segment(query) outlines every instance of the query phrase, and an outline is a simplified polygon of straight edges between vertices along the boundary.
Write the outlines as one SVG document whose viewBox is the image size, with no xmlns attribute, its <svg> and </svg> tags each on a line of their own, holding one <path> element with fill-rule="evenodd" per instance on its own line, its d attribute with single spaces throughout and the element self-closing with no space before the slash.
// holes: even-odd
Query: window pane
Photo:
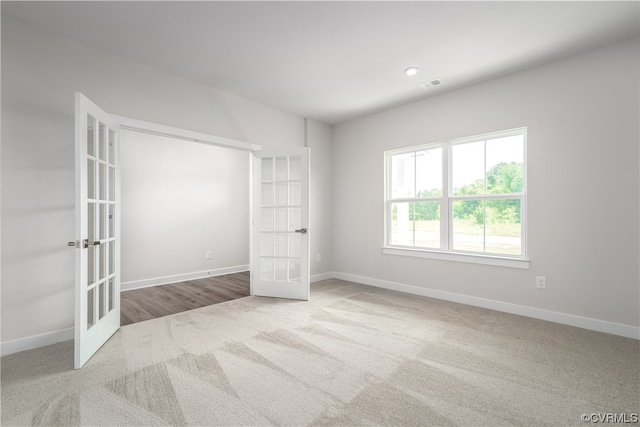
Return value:
<svg viewBox="0 0 640 427">
<path fill-rule="evenodd" d="M 280 181 L 288 179 L 288 158 L 286 157 L 275 158 L 275 180 Z"/>
<path fill-rule="evenodd" d="M 262 161 L 261 176 L 261 180 L 264 181 L 272 181 L 273 179 L 273 159 L 271 158 L 263 158 Z"/>
<path fill-rule="evenodd" d="M 440 248 L 440 202 L 417 202 L 411 204 L 410 210 L 413 209 L 413 215 L 415 235 L 414 234 L 415 246 L 430 248 Z"/>
<path fill-rule="evenodd" d="M 297 233 L 290 233 L 288 236 L 289 241 L 288 254 L 289 257 L 298 258 L 301 256 L 301 234 Z"/>
<path fill-rule="evenodd" d="M 96 273 L 96 261 L 95 254 L 96 254 L 95 250 L 96 246 L 89 246 L 87 249 L 87 285 L 89 286 L 96 282 L 95 271 Z"/>
<path fill-rule="evenodd" d="M 109 290 L 109 300 L 108 311 L 110 312 L 114 309 L 115 305 L 115 300 L 116 296 L 115 291 L 114 279 L 110 279 L 108 282 Z"/>
<path fill-rule="evenodd" d="M 274 208 L 261 208 L 261 231 L 274 231 Z"/>
<path fill-rule="evenodd" d="M 115 175 L 116 171 L 114 167 L 109 167 L 108 171 L 109 177 L 109 200 L 111 201 L 115 201 Z"/>
<path fill-rule="evenodd" d="M 87 329 L 90 329 L 95 323 L 95 318 L 94 313 L 96 312 L 95 307 L 95 298 L 94 294 L 95 292 L 95 288 L 91 288 L 87 294 Z"/>
<path fill-rule="evenodd" d="M 90 156 L 96 156 L 95 139 L 95 131 L 94 133 L 95 125 L 95 119 L 88 115 L 87 118 L 87 154 Z"/>
<path fill-rule="evenodd" d="M 261 203 L 262 201 L 262 206 L 273 206 L 274 204 L 274 184 L 272 183 L 263 183 L 262 186 L 262 192 L 261 197 L 262 195 Z"/>
<path fill-rule="evenodd" d="M 287 240 L 287 234 L 277 233 L 279 234 L 273 234 L 274 241 L 275 245 L 275 250 L 274 255 L 280 257 L 285 257 L 288 255 Z"/>
<path fill-rule="evenodd" d="M 101 123 L 99 123 L 98 142 L 99 140 L 98 146 L 99 150 L 98 151 L 98 155 L 99 159 L 106 161 L 107 159 L 107 144 L 106 140 L 107 134 L 107 128 Z"/>
<path fill-rule="evenodd" d="M 275 210 L 275 223 L 274 230 L 277 231 L 287 231 L 287 208 L 278 208 L 276 209 Z"/>
<path fill-rule="evenodd" d="M 392 203 L 391 210 L 392 208 L 391 235 L 391 245 L 414 246 L 413 226 L 413 222 L 410 218 L 411 216 L 411 203 Z"/>
<path fill-rule="evenodd" d="M 294 156 L 289 158 L 289 179 L 292 180 L 297 180 L 301 179 L 301 157 L 299 156 Z"/>
<path fill-rule="evenodd" d="M 98 272 L 99 274 L 98 279 L 100 280 L 106 277 L 107 267 L 107 250 L 106 245 L 102 245 L 96 246 L 96 250 L 98 258 Z"/>
<path fill-rule="evenodd" d="M 452 193 L 455 195 L 467 195 L 484 194 L 484 178 L 485 174 L 484 157 L 484 140 L 479 142 L 460 144 L 452 146 Z"/>
<path fill-rule="evenodd" d="M 486 238 L 485 252 L 492 253 L 518 255 L 522 254 L 521 244 L 522 240 L 521 209 L 521 201 L 518 199 L 507 199 L 503 200 L 489 200 L 485 202 L 486 233 Z"/>
<path fill-rule="evenodd" d="M 117 164 L 116 163 L 115 152 L 115 134 L 116 133 L 111 130 L 109 130 L 109 163 L 113 165 Z"/>
<path fill-rule="evenodd" d="M 107 237 L 107 230 L 108 224 L 107 220 L 108 212 L 109 205 L 105 204 L 101 204 L 97 206 L 99 210 L 99 220 L 98 224 L 99 228 L 99 239 L 102 240 Z"/>
<path fill-rule="evenodd" d="M 95 209 L 97 209 L 96 204 L 92 203 L 87 203 L 87 227 L 88 225 L 87 234 L 87 238 L 92 241 L 98 239 L 97 235 L 95 215 Z"/>
<path fill-rule="evenodd" d="M 399 247 L 435 249 L 486 254 L 521 256 L 527 252 L 523 243 L 526 230 L 524 206 L 526 170 L 525 131 L 509 131 L 436 144 L 409 148 L 403 153 L 386 153 L 386 198 L 385 202 L 387 239 L 386 244 Z"/>
<path fill-rule="evenodd" d="M 291 205 L 296 206 L 301 205 L 301 183 L 299 182 L 293 182 L 289 183 L 289 205 Z"/>
<path fill-rule="evenodd" d="M 98 196 L 100 200 L 105 201 L 107 198 L 107 167 L 103 164 L 99 164 L 99 181 L 98 179 L 99 185 L 99 194 Z"/>
<path fill-rule="evenodd" d="M 452 248 L 456 250 L 484 252 L 484 205 L 483 201 L 453 201 L 453 237 Z"/>
<path fill-rule="evenodd" d="M 115 242 L 111 242 L 110 244 L 109 242 L 109 275 L 113 275 L 115 272 Z"/>
<path fill-rule="evenodd" d="M 415 153 L 409 153 L 405 154 L 395 155 L 391 157 L 391 198 L 406 198 L 415 196 L 415 178 L 414 163 Z"/>
<path fill-rule="evenodd" d="M 272 281 L 274 276 L 273 258 L 260 258 L 260 266 L 261 280 Z"/>
<path fill-rule="evenodd" d="M 294 231 L 302 228 L 301 223 L 301 209 L 299 208 L 289 208 L 288 212 L 289 214 L 289 226 L 288 231 Z"/>
<path fill-rule="evenodd" d="M 261 245 L 260 256 L 274 256 L 274 242 L 273 233 L 261 233 Z"/>
<path fill-rule="evenodd" d="M 115 206 L 113 205 L 109 205 L 109 213 L 108 217 L 109 223 L 108 227 L 109 229 L 109 237 L 111 238 L 115 237 L 115 217 L 114 219 Z"/>
<path fill-rule="evenodd" d="M 494 194 L 505 194 L 523 192 L 524 170 L 524 137 L 520 135 L 508 137 L 490 140 L 486 141 L 487 192 Z"/>
<path fill-rule="evenodd" d="M 285 181 L 285 183 L 275 183 L 275 202 L 276 206 L 286 206 L 288 203 L 288 185 Z"/>
<path fill-rule="evenodd" d="M 277 281 L 287 281 L 288 264 L 287 259 L 276 258 L 274 261 L 274 279 Z"/>
<path fill-rule="evenodd" d="M 294 282 L 299 282 L 300 280 L 300 274 L 301 270 L 300 266 L 300 262 L 297 260 L 290 259 L 289 261 L 288 259 L 289 269 L 289 281 Z"/>
<path fill-rule="evenodd" d="M 104 282 L 99 285 L 98 290 L 98 318 L 99 320 L 103 318 L 106 313 L 105 314 L 106 302 L 107 295 L 106 292 L 106 288 L 107 284 L 108 283 Z"/>
<path fill-rule="evenodd" d="M 87 195 L 88 199 L 96 199 L 95 178 L 97 177 L 95 176 L 96 162 L 89 159 L 87 163 Z"/>
<path fill-rule="evenodd" d="M 442 148 L 435 148 L 435 149 L 420 151 L 416 153 L 416 197 L 440 197 L 442 194 Z"/>
</svg>

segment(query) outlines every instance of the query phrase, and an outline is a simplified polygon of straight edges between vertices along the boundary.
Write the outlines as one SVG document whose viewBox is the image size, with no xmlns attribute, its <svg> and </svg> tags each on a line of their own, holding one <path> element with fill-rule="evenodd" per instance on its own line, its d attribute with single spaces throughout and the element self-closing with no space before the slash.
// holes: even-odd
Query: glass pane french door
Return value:
<svg viewBox="0 0 640 427">
<path fill-rule="evenodd" d="M 106 113 L 81 94 L 76 93 L 76 282 L 75 366 L 81 368 L 120 326 L 119 227 L 119 180 L 118 161 L 119 127 Z"/>
<path fill-rule="evenodd" d="M 296 148 L 292 149 L 266 152 L 254 152 L 252 252 L 251 262 L 252 276 L 251 288 L 254 295 L 309 300 L 309 148 Z"/>
</svg>

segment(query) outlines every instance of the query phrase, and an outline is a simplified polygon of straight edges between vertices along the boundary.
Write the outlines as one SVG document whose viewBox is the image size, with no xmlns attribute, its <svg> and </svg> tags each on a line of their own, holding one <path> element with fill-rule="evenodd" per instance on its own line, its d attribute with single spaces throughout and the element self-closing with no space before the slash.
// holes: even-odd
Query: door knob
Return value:
<svg viewBox="0 0 640 427">
<path fill-rule="evenodd" d="M 84 239 L 82 242 L 78 240 L 74 241 L 69 241 L 68 244 L 69 247 L 83 248 L 87 248 L 91 246 L 96 246 L 101 244 L 102 243 L 100 240 L 96 241 L 91 241 L 88 239 Z"/>
<path fill-rule="evenodd" d="M 296 233 L 306 234 L 307 233 L 307 229 L 306 228 L 303 228 L 295 230 Z"/>
<path fill-rule="evenodd" d="M 94 241 L 90 241 L 89 239 L 85 239 L 84 242 L 84 248 L 87 248 L 91 246 L 97 246 L 101 244 L 101 242 L 100 240 Z"/>
</svg>

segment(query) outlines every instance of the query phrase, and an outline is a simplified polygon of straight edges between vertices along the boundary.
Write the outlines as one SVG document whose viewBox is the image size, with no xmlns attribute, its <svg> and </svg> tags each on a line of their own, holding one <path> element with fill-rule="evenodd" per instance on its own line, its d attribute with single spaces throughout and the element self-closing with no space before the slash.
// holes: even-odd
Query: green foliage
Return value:
<svg viewBox="0 0 640 427">
<path fill-rule="evenodd" d="M 522 163 L 513 162 L 507 163 L 503 162 L 494 166 L 487 174 L 487 192 L 491 194 L 498 194 L 517 193 L 522 191 L 523 187 L 523 180 L 524 176 Z"/>
<path fill-rule="evenodd" d="M 485 224 L 511 224 L 520 223 L 521 217 L 521 208 L 519 200 L 489 200 L 485 202 L 476 200 L 468 201 L 455 201 L 453 215 L 455 219 L 463 220 L 480 225 Z M 520 193 L 523 188 L 523 164 L 515 162 L 504 162 L 496 165 L 488 171 L 486 176 L 487 194 L 501 194 Z M 426 202 L 415 202 L 409 203 L 409 221 L 436 221 L 440 219 L 440 209 L 439 202 L 428 201 Z M 485 194 L 485 184 L 484 179 L 478 179 L 472 183 L 454 190 L 455 195 L 480 195 Z M 417 198 L 441 197 L 441 189 L 419 191 Z M 393 219 L 397 220 L 397 205 L 393 205 L 392 213 Z"/>
<path fill-rule="evenodd" d="M 485 203 L 481 201 L 459 201 L 454 204 L 454 218 L 472 221 L 480 225 L 484 223 L 491 224 L 519 223 L 521 219 L 521 208 L 519 200 L 490 200 Z M 503 162 L 496 165 L 488 171 L 486 176 L 487 194 L 508 194 L 521 192 L 523 188 L 523 164 L 515 162 Z M 479 179 L 453 191 L 457 195 L 479 195 L 484 194 L 484 179 Z"/>
<path fill-rule="evenodd" d="M 440 216 L 439 202 L 414 202 L 416 203 L 411 203 L 412 207 L 410 207 L 410 219 L 418 221 L 439 220 Z"/>
<path fill-rule="evenodd" d="M 430 201 L 428 202 L 419 202 L 411 203 L 410 212 L 410 219 L 419 221 L 430 220 L 440 220 L 440 215 L 439 202 L 434 202 Z M 441 197 L 441 189 L 433 189 L 431 190 L 425 190 L 418 192 L 417 197 L 423 198 L 434 197 Z"/>
<path fill-rule="evenodd" d="M 458 201 L 454 203 L 454 218 L 459 219 L 469 219 L 473 220 L 479 224 L 482 224 L 482 201 Z"/>
</svg>

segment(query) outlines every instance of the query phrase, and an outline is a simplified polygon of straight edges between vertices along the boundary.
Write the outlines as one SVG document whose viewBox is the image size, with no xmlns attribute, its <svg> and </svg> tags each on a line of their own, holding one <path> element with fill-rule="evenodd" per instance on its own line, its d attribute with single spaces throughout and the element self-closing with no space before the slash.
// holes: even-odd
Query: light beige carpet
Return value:
<svg viewBox="0 0 640 427">
<path fill-rule="evenodd" d="M 73 344 L 67 342 L 2 358 L 2 425 L 133 425 L 392 425 L 396 426 L 463 425 L 582 425 L 582 413 L 640 413 L 640 345 L 634 340 L 477 308 L 373 288 L 331 279 L 312 286 L 312 301 L 305 302 L 249 297 L 124 327 L 79 371 L 72 370 Z"/>
</svg>

